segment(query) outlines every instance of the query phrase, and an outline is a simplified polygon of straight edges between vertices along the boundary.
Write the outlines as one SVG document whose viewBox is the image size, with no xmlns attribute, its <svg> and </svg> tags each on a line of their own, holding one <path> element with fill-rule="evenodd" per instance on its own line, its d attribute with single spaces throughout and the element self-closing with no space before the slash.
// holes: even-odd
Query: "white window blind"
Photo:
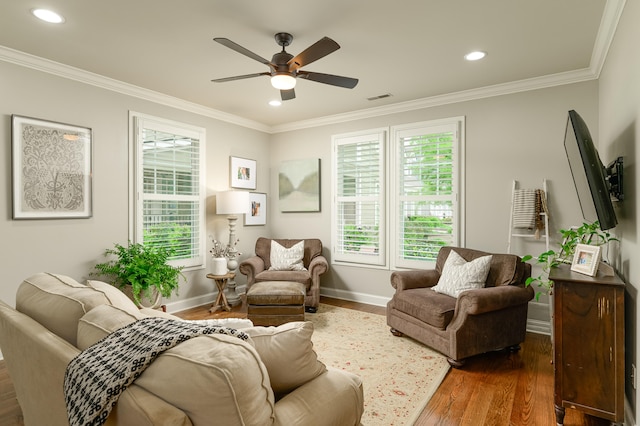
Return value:
<svg viewBox="0 0 640 426">
<path fill-rule="evenodd" d="M 384 153 L 385 131 L 379 131 L 374 133 L 336 136 L 333 140 L 333 171 L 334 181 L 333 193 L 334 197 L 332 218 L 333 250 L 333 258 L 339 261 L 378 265 L 384 265 L 386 260 L 385 237 L 385 157 Z"/>
<path fill-rule="evenodd" d="M 147 246 L 162 246 L 173 252 L 170 258 L 173 264 L 189 267 L 204 267 L 205 259 L 204 194 L 203 188 L 204 176 L 203 160 L 204 156 L 205 130 L 146 116 L 137 116 L 135 121 L 136 125 L 136 210 L 135 241 L 140 242 Z"/>
<path fill-rule="evenodd" d="M 394 149 L 396 158 L 393 176 L 395 176 L 393 204 L 395 209 L 393 212 L 395 235 L 394 265 L 398 267 L 420 267 L 425 262 L 434 262 L 441 246 L 448 245 L 458 245 L 458 190 L 457 167 L 459 124 L 457 120 L 448 124 L 420 123 L 405 127 L 399 126 L 392 129 Z"/>
</svg>

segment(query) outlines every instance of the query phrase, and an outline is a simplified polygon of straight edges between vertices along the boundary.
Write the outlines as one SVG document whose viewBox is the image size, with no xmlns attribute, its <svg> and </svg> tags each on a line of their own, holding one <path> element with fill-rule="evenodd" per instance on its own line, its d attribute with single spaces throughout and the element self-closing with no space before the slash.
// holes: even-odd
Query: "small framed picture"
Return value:
<svg viewBox="0 0 640 426">
<path fill-rule="evenodd" d="M 233 188 L 256 189 L 256 161 L 237 157 L 230 157 L 230 186 Z"/>
<path fill-rule="evenodd" d="M 266 193 L 251 192 L 249 195 L 251 205 L 250 212 L 251 213 L 245 214 L 245 225 L 249 226 L 254 225 L 266 225 L 267 203 Z"/>
<path fill-rule="evenodd" d="M 92 132 L 90 128 L 27 117 L 12 115 L 13 219 L 49 219 L 88 218 L 92 216 Z"/>
<path fill-rule="evenodd" d="M 571 270 L 580 273 L 590 276 L 594 276 L 596 274 L 600 260 L 600 247 L 596 246 L 581 244 L 577 244 L 571 268 Z"/>
</svg>

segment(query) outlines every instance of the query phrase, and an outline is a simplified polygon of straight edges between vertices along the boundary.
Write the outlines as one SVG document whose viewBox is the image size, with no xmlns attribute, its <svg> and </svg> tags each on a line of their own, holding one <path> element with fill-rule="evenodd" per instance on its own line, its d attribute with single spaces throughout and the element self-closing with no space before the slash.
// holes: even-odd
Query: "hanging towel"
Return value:
<svg viewBox="0 0 640 426">
<path fill-rule="evenodd" d="M 536 205 L 536 190 L 532 189 L 518 189 L 514 191 L 513 198 L 514 196 L 513 205 L 513 227 L 517 228 L 534 229 L 535 225 L 536 215 L 535 209 Z"/>
<path fill-rule="evenodd" d="M 546 195 L 543 189 L 538 189 L 534 192 L 536 193 L 535 202 L 535 238 L 540 240 L 541 231 L 545 229 L 545 221 L 542 215 L 543 213 L 548 216 L 549 214 L 546 201 Z"/>
</svg>

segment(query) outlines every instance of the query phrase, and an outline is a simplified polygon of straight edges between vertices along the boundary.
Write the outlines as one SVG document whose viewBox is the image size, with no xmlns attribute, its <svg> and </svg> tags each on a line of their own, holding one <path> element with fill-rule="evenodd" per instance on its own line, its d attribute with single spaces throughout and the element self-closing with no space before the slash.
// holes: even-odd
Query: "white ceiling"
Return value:
<svg viewBox="0 0 640 426">
<path fill-rule="evenodd" d="M 0 59 L 27 62 L 22 52 L 112 79 L 173 97 L 198 106 L 250 120 L 271 129 L 298 122 L 375 108 L 390 108 L 407 102 L 519 82 L 544 82 L 596 77 L 617 22 L 621 0 L 325 0 L 316 2 L 285 0 L 258 1 L 254 0 L 82 0 L 0 0 L 0 47 Z M 295 38 L 286 51 L 295 55 L 324 36 L 332 37 L 342 48 L 302 69 L 359 78 L 360 82 L 355 89 L 345 89 L 299 79 L 295 98 L 274 109 L 267 102 L 280 96 L 267 77 L 213 84 L 210 79 L 268 71 L 267 67 L 213 41 L 213 37 L 225 37 L 268 59 L 280 49 L 273 37 L 276 32 L 290 32 Z M 60 25 L 47 24 L 34 18 L 29 11 L 37 7 L 48 7 L 63 15 L 67 21 Z M 480 62 L 466 62 L 462 56 L 475 49 L 487 51 L 489 55 Z M 392 93 L 390 98 L 372 101 L 366 98 Z M 91 82 L 102 78 L 89 73 Z"/>
</svg>

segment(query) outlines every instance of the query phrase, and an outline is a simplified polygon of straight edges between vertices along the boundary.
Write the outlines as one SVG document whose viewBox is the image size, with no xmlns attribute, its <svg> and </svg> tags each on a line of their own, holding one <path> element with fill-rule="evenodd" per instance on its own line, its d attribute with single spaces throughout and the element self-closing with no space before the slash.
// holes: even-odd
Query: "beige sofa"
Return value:
<svg viewBox="0 0 640 426">
<path fill-rule="evenodd" d="M 326 368 L 318 359 L 312 347 L 311 336 L 314 328 L 310 322 L 293 322 L 277 327 L 250 327 L 242 330 L 251 337 L 246 341 L 222 334 L 196 337 L 162 353 L 122 395 L 107 420 L 107 424 L 130 425 L 328 425 L 359 425 L 363 409 L 362 383 L 357 376 L 341 371 Z M 104 283 L 89 280 L 85 286 L 63 275 L 41 273 L 28 278 L 20 285 L 16 297 L 16 310 L 0 301 L 0 347 L 13 382 L 26 425 L 68 425 L 63 385 L 66 367 L 80 352 L 120 327 L 147 316 L 172 316 L 155 310 L 139 309 L 117 289 Z"/>
</svg>

